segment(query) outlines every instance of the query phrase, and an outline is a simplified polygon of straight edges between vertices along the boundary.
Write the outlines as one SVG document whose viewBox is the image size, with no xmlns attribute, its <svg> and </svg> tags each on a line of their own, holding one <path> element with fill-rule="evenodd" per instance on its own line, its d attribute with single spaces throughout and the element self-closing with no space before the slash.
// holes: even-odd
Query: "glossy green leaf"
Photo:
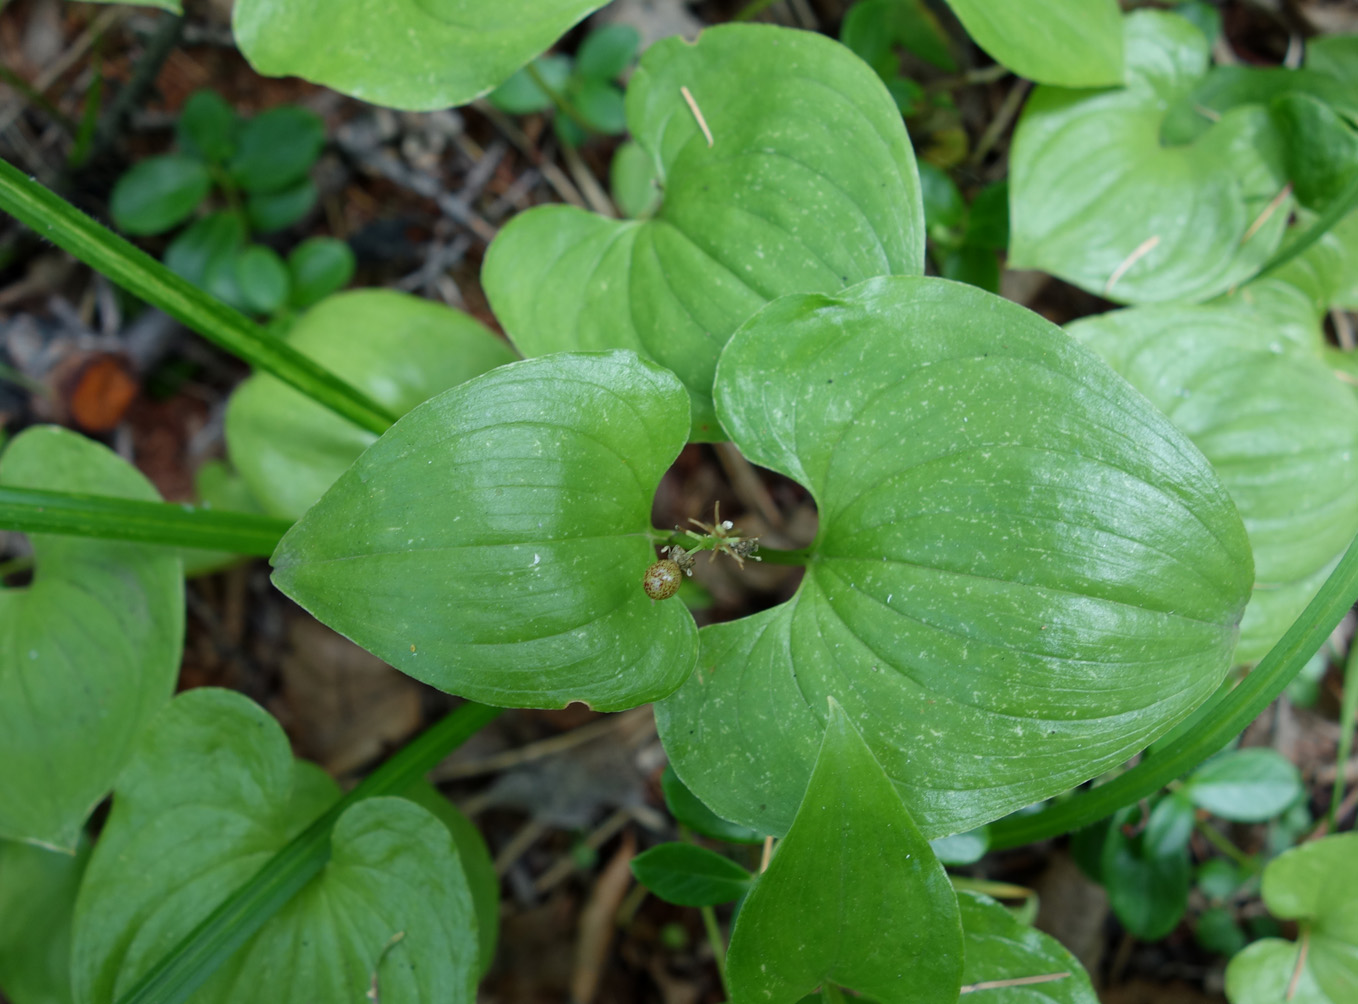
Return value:
<svg viewBox="0 0 1358 1004">
<path fill-rule="evenodd" d="M 234 259 L 235 276 L 245 303 L 254 312 L 268 315 L 276 312 L 286 304 L 290 291 L 290 279 L 286 264 L 276 251 L 264 245 L 252 244 L 241 251 Z"/>
<path fill-rule="evenodd" d="M 76 896 L 89 854 L 89 842 L 82 841 L 78 853 L 73 854 L 10 841 L 0 841 L 0 993 L 13 1004 L 72 1004 L 69 969 L 72 916 Z"/>
<path fill-rule="evenodd" d="M 1269 108 L 1282 137 L 1287 157 L 1288 173 L 1300 204 L 1312 210 L 1322 209 L 1342 194 L 1358 171 L 1358 131 L 1327 103 L 1305 93 L 1288 93 L 1275 100 Z"/>
<path fill-rule="evenodd" d="M 319 236 L 310 238 L 297 245 L 289 254 L 288 261 L 292 292 L 292 306 L 301 309 L 311 307 L 349 283 L 355 271 L 355 256 L 348 244 L 335 238 Z"/>
<path fill-rule="evenodd" d="M 614 80 L 621 76 L 635 57 L 641 38 L 636 28 L 624 23 L 614 23 L 599 28 L 588 35 L 576 54 L 576 71 L 579 75 L 605 81 Z"/>
<path fill-rule="evenodd" d="M 224 267 L 222 263 L 232 262 L 245 241 L 246 230 L 239 214 L 229 211 L 211 213 L 197 220 L 175 237 L 166 250 L 164 263 L 179 276 L 201 287 L 206 287 L 208 273 L 212 269 Z"/>
<path fill-rule="evenodd" d="M 309 177 L 288 187 L 275 192 L 252 194 L 246 199 L 246 210 L 253 228 L 257 231 L 267 233 L 282 229 L 299 221 L 315 206 L 318 196 L 316 185 Z"/>
<path fill-rule="evenodd" d="M 840 41 L 871 66 L 886 80 L 899 75 L 899 56 L 891 50 L 893 45 L 899 45 L 941 69 L 952 71 L 957 68 L 946 35 L 933 12 L 920 0 L 860 0 L 850 7 L 843 20 L 840 32 Z"/>
<path fill-rule="evenodd" d="M 464 104 L 490 91 L 607 0 L 407 0 L 331 0 L 323 5 L 298 0 L 239 0 L 233 11 L 233 30 L 241 51 L 260 74 L 298 76 L 371 103 L 395 108 L 424 111 Z"/>
<path fill-rule="evenodd" d="M 569 206 L 540 207 L 519 215 L 502 230 L 487 254 L 483 280 L 496 316 L 526 356 L 566 349 L 628 348 L 656 360 L 677 374 L 692 394 L 694 439 L 724 439 L 711 406 L 711 384 L 717 356 L 731 332 L 766 301 L 785 293 L 833 290 L 872 276 L 923 271 L 923 219 L 913 155 L 899 113 L 878 78 L 846 49 L 821 36 L 766 26 L 730 25 L 706 30 L 695 45 L 670 37 L 649 48 L 631 81 L 626 99 L 628 124 L 638 144 L 651 156 L 665 196 L 660 208 L 647 221 L 612 221 Z M 711 145 L 683 95 L 690 94 L 712 138 Z"/>
<path fill-rule="evenodd" d="M 1207 762 L 1187 779 L 1184 791 L 1196 806 L 1224 819 L 1240 822 L 1262 822 L 1280 814 L 1305 794 L 1298 769 L 1277 751 L 1265 747 L 1229 751 Z"/>
<path fill-rule="evenodd" d="M 539 84 L 527 66 L 518 70 L 487 95 L 487 100 L 502 111 L 512 114 L 528 114 L 545 111 L 554 107 L 553 99 Z M 572 63 L 571 58 L 560 55 L 544 55 L 532 61 L 531 66 L 549 87 L 559 92 L 564 89 L 571 75 Z"/>
<path fill-rule="evenodd" d="M 956 898 L 946 875 L 882 769 L 843 709 L 830 697 L 827 728 L 801 806 L 768 867 L 740 910 L 731 937 L 726 973 L 733 1000 L 794 1003 L 825 981 L 852 989 L 882 1004 L 955 1004 L 963 970 L 963 942 Z"/>
<path fill-rule="evenodd" d="M 618 710 L 665 697 L 691 673 L 697 649 L 693 619 L 679 601 L 652 602 L 642 589 L 642 577 L 656 558 L 649 532 L 655 486 L 687 440 L 687 398 L 674 375 L 627 352 L 558 355 L 509 364 L 443 393 L 412 411 L 361 456 L 284 538 L 274 556 L 274 584 L 327 624 L 397 668 L 438 688 L 495 706 L 560 707 L 579 700 L 599 710 Z"/>
<path fill-rule="evenodd" d="M 988 831 L 986 827 L 980 827 L 976 829 L 933 839 L 930 843 L 932 850 L 941 863 L 950 866 L 960 866 L 974 863 L 982 858 L 988 849 Z"/>
<path fill-rule="evenodd" d="M 1358 998 L 1358 871 L 1353 866 L 1358 857 L 1358 834 L 1347 833 L 1300 845 L 1280 855 L 1264 870 L 1263 899 L 1274 916 L 1302 922 L 1306 944 L 1304 952 L 1299 945 L 1273 938 L 1256 941 L 1233 959 L 1227 969 L 1226 990 L 1232 1004 L 1264 1004 L 1289 997 L 1294 1004 L 1346 1004 Z M 1295 978 L 1296 994 L 1288 992 Z"/>
<path fill-rule="evenodd" d="M 1168 792 L 1155 803 L 1146 822 L 1144 833 L 1144 843 L 1149 854 L 1159 857 L 1183 852 L 1187 849 L 1196 821 L 1194 803 L 1183 790 Z"/>
<path fill-rule="evenodd" d="M 610 164 L 610 186 L 614 200 L 623 214 L 631 218 L 649 216 L 660 204 L 661 197 L 655 165 L 648 154 L 638 144 L 629 140 L 620 145 Z"/>
<path fill-rule="evenodd" d="M 467 881 L 476 917 L 479 951 L 478 975 L 484 976 L 492 964 L 498 943 L 500 912 L 499 877 L 484 839 L 473 823 L 445 797 L 426 781 L 422 780 L 404 796 L 427 810 L 444 823 L 452 837 L 460 864 Z"/>
<path fill-rule="evenodd" d="M 185 103 L 176 126 L 176 138 L 181 149 L 211 163 L 225 163 L 235 151 L 235 134 L 238 127 L 238 120 L 233 109 L 219 94 L 211 90 L 200 90 L 193 93 Z"/>
<path fill-rule="evenodd" d="M 243 123 L 237 134 L 236 150 L 227 167 L 234 181 L 252 194 L 279 192 L 300 182 L 316 161 L 324 142 L 324 123 L 315 113 L 297 106 L 283 105 L 264 112 Z"/>
<path fill-rule="evenodd" d="M 160 233 L 184 222 L 207 195 L 211 187 L 210 175 L 204 163 L 193 157 L 181 155 L 166 155 L 141 161 L 119 178 L 113 190 L 110 201 L 110 212 L 117 226 L 127 234 L 144 235 Z"/>
<path fill-rule="evenodd" d="M 956 249 L 944 252 L 938 256 L 939 273 L 941 277 L 969 284 L 992 293 L 999 293 L 1001 274 L 999 262 L 995 251 L 981 247 L 966 245 Z"/>
<path fill-rule="evenodd" d="M 1138 10 L 1126 18 L 1127 86 L 1093 93 L 1040 86 L 1032 94 L 1017 127 L 1012 155 L 1010 266 L 1043 270 L 1118 302 L 1201 301 L 1242 282 L 1259 269 L 1279 245 L 1289 214 L 1289 199 L 1276 203 L 1286 180 L 1281 147 L 1264 106 L 1232 108 L 1190 146 L 1164 147 L 1158 136 L 1167 108 L 1190 92 L 1207 68 L 1209 44 L 1200 31 L 1186 20 L 1160 11 Z"/>
<path fill-rule="evenodd" d="M 992 57 L 1019 75 L 1041 83 L 1072 87 L 1114 86 L 1123 82 L 1123 26 L 1117 0 L 946 0 L 974 41 Z"/>
<path fill-rule="evenodd" d="M 361 290 L 329 298 L 299 319 L 288 332 L 288 342 L 296 349 L 365 391 L 399 415 L 439 392 L 513 359 L 513 351 L 468 315 L 396 291 Z M 377 437 L 342 420 L 268 374 L 256 374 L 235 391 L 228 407 L 225 430 L 232 459 L 265 512 L 298 519 Z"/>
<path fill-rule="evenodd" d="M 749 460 L 794 478 L 811 490 L 819 509 L 820 534 L 798 592 L 790 602 L 742 620 L 703 628 L 698 672 L 657 713 L 663 742 L 681 779 L 719 814 L 766 832 L 783 832 L 799 799 L 824 726 L 820 706 L 829 694 L 845 705 L 927 836 L 963 831 L 1066 789 L 1118 764 L 1179 721 L 1216 689 L 1227 668 L 1251 580 L 1248 542 L 1234 507 L 1201 454 L 1135 391 L 1056 327 L 1011 302 L 945 280 L 897 277 L 870 281 L 836 296 L 785 297 L 766 308 L 735 335 L 718 368 L 716 394 L 722 422 Z"/>
<path fill-rule="evenodd" d="M 73 849 L 87 815 L 108 792 L 142 730 L 171 695 L 179 666 L 184 626 L 183 580 L 178 553 L 167 549 L 72 537 L 33 535 L 35 576 L 27 587 L 0 589 L 0 764 L 0 836 Z M 35 427 L 13 438 L 0 461 L 0 485 L 160 500 L 143 476 L 102 445 L 56 427 Z"/>
<path fill-rule="evenodd" d="M 1167 109 L 1161 125 L 1161 141 L 1167 146 L 1178 146 L 1192 143 L 1208 131 L 1214 123 L 1231 110 L 1252 104 L 1266 109 L 1276 100 L 1289 94 L 1309 95 L 1348 113 L 1358 111 L 1358 97 L 1341 81 L 1327 74 L 1309 69 L 1296 70 L 1277 67 L 1259 67 L 1240 65 L 1219 65 L 1211 68 L 1187 91 L 1176 95 Z"/>
<path fill-rule="evenodd" d="M 576 112 L 593 131 L 607 135 L 620 134 L 626 130 L 626 120 L 623 93 L 615 83 L 586 79 L 579 79 L 567 91 L 567 99 Z"/>
<path fill-rule="evenodd" d="M 703 836 L 732 843 L 751 844 L 763 842 L 764 836 L 750 829 L 721 818 L 689 791 L 671 767 L 667 765 L 661 777 L 661 786 L 666 805 L 676 821 Z"/>
<path fill-rule="evenodd" d="M 984 994 L 976 999 L 991 1004 L 1097 1004 L 1098 998 L 1081 963 L 1055 939 L 1019 922 L 1008 909 L 987 897 L 974 892 L 958 891 L 957 897 L 963 929 L 965 958 L 962 981 L 966 987 L 985 983 Z M 1007 981 L 1016 981 L 1014 986 L 993 986 Z M 1039 977 L 1052 977 L 1041 982 L 1029 982 Z"/>
<path fill-rule="evenodd" d="M 292 759 L 284 732 L 263 710 L 236 693 L 203 688 L 181 695 L 161 714 L 119 782 L 111 815 L 89 864 L 76 909 L 72 972 L 77 998 L 87 1004 L 109 1004 L 262 864 L 339 796 L 338 787 L 316 767 Z M 401 798 L 371 798 L 349 808 L 334 826 L 329 864 L 195 991 L 194 1004 L 248 1000 L 300 1004 L 318 1001 L 360 1001 L 376 985 L 384 1002 L 472 1002 L 477 962 L 476 922 L 471 899 L 448 829 L 425 810 Z"/>
<path fill-rule="evenodd" d="M 660 898 L 676 905 L 695 907 L 713 906 L 738 900 L 752 888 L 754 877 L 740 865 L 718 853 L 692 844 L 671 842 L 652 847 L 631 860 L 632 875 Z"/>
<path fill-rule="evenodd" d="M 1231 495 L 1249 533 L 1254 556 L 1256 586 L 1241 629 L 1237 662 L 1254 662 L 1267 652 L 1306 605 L 1358 529 L 1358 401 L 1311 352 L 1294 349 L 1285 332 L 1269 324 L 1270 318 L 1242 304 L 1222 307 L 1145 307 L 1105 314 L 1070 325 L 1070 334 L 1094 348 L 1206 453 Z"/>
<path fill-rule="evenodd" d="M 1186 843 L 1177 847 L 1170 846 L 1160 832 L 1148 828 L 1131 836 L 1123 832 L 1123 824 L 1135 818 L 1135 809 L 1116 815 L 1103 844 L 1100 874 L 1109 896 L 1109 902 L 1116 916 L 1130 934 L 1146 940 L 1156 940 L 1166 936 L 1176 927 L 1186 912 L 1192 879 L 1192 868 Z"/>
</svg>

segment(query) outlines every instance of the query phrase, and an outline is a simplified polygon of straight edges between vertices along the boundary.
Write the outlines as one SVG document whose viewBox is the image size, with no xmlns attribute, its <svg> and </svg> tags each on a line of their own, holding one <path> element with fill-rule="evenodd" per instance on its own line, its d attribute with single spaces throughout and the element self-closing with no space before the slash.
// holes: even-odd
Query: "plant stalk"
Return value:
<svg viewBox="0 0 1358 1004">
<path fill-rule="evenodd" d="M 399 417 L 234 309 L 211 297 L 0 158 L 0 208 L 136 296 L 158 308 L 257 369 L 265 371 L 362 428 L 380 435 Z"/>
<path fill-rule="evenodd" d="M 330 857 L 330 835 L 336 821 L 349 807 L 363 799 L 401 793 L 503 710 L 468 701 L 436 723 L 366 778 L 274 856 L 252 878 L 234 892 L 117 1000 L 117 1004 L 178 1004 L 188 999 L 217 969 L 325 866 Z"/>
<path fill-rule="evenodd" d="M 292 526 L 291 521 L 258 514 L 220 511 L 188 505 L 13 487 L 0 487 L 0 527 L 23 532 L 89 537 L 157 545 L 226 551 L 237 555 L 271 556 L 283 534 Z"/>
</svg>

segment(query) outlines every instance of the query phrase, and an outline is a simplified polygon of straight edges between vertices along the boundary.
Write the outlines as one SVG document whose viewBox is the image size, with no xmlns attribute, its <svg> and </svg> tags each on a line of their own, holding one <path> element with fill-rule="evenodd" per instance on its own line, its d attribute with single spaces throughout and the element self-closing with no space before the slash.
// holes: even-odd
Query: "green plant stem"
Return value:
<svg viewBox="0 0 1358 1004">
<path fill-rule="evenodd" d="M 336 821 L 351 805 L 368 798 L 400 793 L 500 713 L 501 709 L 468 702 L 450 713 L 406 746 L 335 804 L 267 862 L 254 877 L 240 887 L 118 999 L 117 1004 L 174 1004 L 188 999 L 233 952 L 243 945 L 264 923 L 320 872 L 330 857 L 330 835 Z"/>
<path fill-rule="evenodd" d="M 563 94 L 550 84 L 542 74 L 535 61 L 531 61 L 524 66 L 525 71 L 533 81 L 551 100 L 556 109 L 589 135 L 595 134 L 597 130 L 589 124 L 579 111 Z"/>
<path fill-rule="evenodd" d="M 727 982 L 726 967 L 726 950 L 714 908 L 710 906 L 702 906 L 700 911 L 706 935 L 713 954 L 714 962 L 724 994 L 729 998 L 730 992 Z"/>
<path fill-rule="evenodd" d="M 1338 812 L 1342 803 L 1345 784 L 1345 769 L 1353 747 L 1356 720 L 1358 716 L 1358 643 L 1351 643 L 1345 665 L 1340 718 L 1340 734 L 1336 760 L 1337 768 L 1330 806 L 1327 814 L 1328 832 L 1338 833 Z"/>
<path fill-rule="evenodd" d="M 1235 864 L 1248 873 L 1252 874 L 1258 871 L 1258 864 L 1251 857 L 1241 850 L 1224 834 L 1216 827 L 1206 820 L 1198 819 L 1194 824 L 1196 829 L 1220 852 L 1231 859 Z"/>
<path fill-rule="evenodd" d="M 1227 695 L 1196 728 L 1146 757 L 1140 764 L 1105 784 L 1081 791 L 1066 800 L 1030 814 L 1011 816 L 991 825 L 991 849 L 1019 846 L 1090 825 L 1123 806 L 1149 796 L 1222 748 L 1256 718 L 1279 694 L 1320 647 L 1358 597 L 1358 539 L 1353 540 L 1326 582 L 1277 644 L 1231 693 Z"/>
<path fill-rule="evenodd" d="M 291 521 L 258 514 L 220 511 L 189 505 L 11 487 L 0 487 L 0 527 L 24 532 L 89 537 L 179 547 L 227 551 L 234 554 L 270 556 L 284 533 L 292 526 Z"/>
<path fill-rule="evenodd" d="M 282 340 L 273 337 L 242 314 L 211 297 L 0 158 L 0 208 L 135 295 L 150 303 L 256 368 L 269 373 L 362 428 L 381 435 L 398 417 Z"/>
<path fill-rule="evenodd" d="M 732 20 L 736 22 L 743 22 L 752 20 L 778 0 L 751 0 L 735 14 Z"/>
<path fill-rule="evenodd" d="M 1356 170 L 1345 188 L 1305 232 L 1279 250 L 1264 266 L 1255 278 L 1263 278 L 1275 272 L 1307 250 L 1353 210 L 1358 207 L 1358 170 Z"/>
</svg>

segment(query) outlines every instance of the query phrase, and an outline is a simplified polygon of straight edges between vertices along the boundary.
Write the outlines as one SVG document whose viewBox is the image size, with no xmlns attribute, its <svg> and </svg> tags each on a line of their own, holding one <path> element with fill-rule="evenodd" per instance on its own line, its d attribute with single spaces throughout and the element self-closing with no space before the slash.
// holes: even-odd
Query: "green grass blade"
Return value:
<svg viewBox="0 0 1358 1004">
<path fill-rule="evenodd" d="M 0 208 L 135 295 L 150 303 L 256 368 L 269 373 L 364 429 L 380 434 L 397 419 L 388 410 L 239 313 L 199 289 L 0 158 Z"/>
<path fill-rule="evenodd" d="M 407 745 L 332 807 L 278 853 L 191 932 L 126 993 L 119 998 L 116 1004 L 177 1004 L 188 999 L 232 953 L 245 944 L 263 924 L 325 866 L 330 854 L 329 837 L 336 821 L 348 807 L 365 798 L 400 794 L 503 710 L 470 702 L 463 704 Z"/>
<path fill-rule="evenodd" d="M 190 505 L 139 501 L 116 497 L 0 486 L 0 527 L 15 531 L 89 537 L 171 546 L 224 551 L 235 554 L 269 556 L 291 524 L 288 520 L 251 513 L 224 512 Z"/>
<path fill-rule="evenodd" d="M 1268 707 L 1326 640 L 1337 624 L 1358 599 L 1358 542 L 1356 538 L 1312 601 L 1275 646 L 1234 690 L 1225 696 L 1200 726 L 1108 783 L 1081 791 L 1068 799 L 1028 815 L 1012 816 L 991 825 L 991 849 L 1000 849 L 1022 845 L 1078 829 L 1098 821 L 1123 806 L 1149 796 L 1218 751 Z"/>
</svg>

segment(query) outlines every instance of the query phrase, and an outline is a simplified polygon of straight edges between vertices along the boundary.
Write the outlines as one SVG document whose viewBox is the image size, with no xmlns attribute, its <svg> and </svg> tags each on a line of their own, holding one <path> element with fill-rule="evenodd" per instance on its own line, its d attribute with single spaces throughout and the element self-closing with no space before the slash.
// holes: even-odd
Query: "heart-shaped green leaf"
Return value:
<svg viewBox="0 0 1358 1004">
<path fill-rule="evenodd" d="M 1232 959 L 1226 974 L 1226 991 L 1233 1004 L 1267 1004 L 1285 999 L 1300 1004 L 1346 1004 L 1358 998 L 1358 869 L 1358 834 L 1348 833 L 1297 846 L 1273 860 L 1263 874 L 1263 898 L 1274 915 L 1303 923 L 1304 947 L 1272 937 L 1254 943 Z"/>
<path fill-rule="evenodd" d="M 69 972 L 72 914 L 77 892 L 89 855 L 88 841 L 83 841 L 78 853 L 73 854 L 15 842 L 0 841 L 0 991 L 16 1004 L 68 1004 L 72 1001 Z"/>
<path fill-rule="evenodd" d="M 747 457 L 807 485 L 819 507 L 820 533 L 798 592 L 790 602 L 749 618 L 704 628 L 697 673 L 657 710 L 662 738 L 679 777 L 720 815 L 764 832 L 784 832 L 803 791 L 824 726 L 822 706 L 828 694 L 842 702 L 928 837 L 963 831 L 1068 788 L 1121 762 L 1177 722 L 1215 690 L 1227 667 L 1251 581 L 1248 542 L 1234 507 L 1200 452 L 1124 382 L 1050 323 L 1006 300 L 945 280 L 897 277 L 866 282 L 838 296 L 792 296 L 772 303 L 735 334 L 719 365 L 715 393 L 722 422 Z"/>
<path fill-rule="evenodd" d="M 274 76 L 298 76 L 371 103 L 421 112 L 464 104 L 490 91 L 606 0 L 395 0 L 375 5 L 367 0 L 329 0 L 321 5 L 308 0 L 238 0 L 233 11 L 233 31 L 241 51 L 259 73 Z"/>
<path fill-rule="evenodd" d="M 984 996 L 976 998 L 990 1004 L 1097 1004 L 1098 1000 L 1086 972 L 1077 959 L 1053 938 L 1019 922 L 1007 908 L 976 892 L 958 891 L 957 898 L 963 928 L 965 959 L 962 979 L 963 985 L 985 990 Z M 1050 977 L 1040 982 L 1033 982 L 1042 977 Z"/>
<path fill-rule="evenodd" d="M 281 728 L 264 711 L 236 693 L 201 688 L 178 697 L 155 722 L 118 785 L 113 810 L 92 857 L 76 907 L 72 970 L 77 999 L 88 1004 L 109 1004 L 339 796 L 337 786 L 316 767 L 293 759 Z M 194 992 L 195 1004 L 265 1000 L 282 1004 L 362 1000 L 376 986 L 383 1002 L 473 1002 L 477 962 L 476 922 L 470 895 L 448 829 L 421 807 L 399 798 L 372 798 L 348 808 L 334 826 L 329 864 Z"/>
<path fill-rule="evenodd" d="M 1116 85 L 1123 83 L 1123 26 L 1117 0 L 947 0 L 972 39 L 993 58 L 1020 75 L 1041 83 L 1072 87 L 1092 87 Z"/>
<path fill-rule="evenodd" d="M 673 37 L 648 49 L 631 81 L 626 100 L 628 126 L 654 163 L 664 196 L 660 207 L 648 220 L 614 221 L 567 206 L 542 207 L 520 215 L 503 229 L 487 254 L 483 283 L 496 314 L 519 349 L 529 356 L 570 349 L 628 348 L 658 361 L 676 373 L 692 394 L 694 439 L 725 439 L 712 411 L 711 388 L 716 359 L 729 334 L 765 302 L 784 293 L 830 291 L 879 274 L 919 274 L 923 269 L 923 216 L 914 158 L 899 112 L 878 77 L 846 49 L 822 36 L 764 26 L 733 25 L 707 30 L 695 45 Z"/>
<path fill-rule="evenodd" d="M 1256 272 L 1279 245 L 1289 214 L 1281 145 L 1263 106 L 1233 108 L 1191 145 L 1163 147 L 1159 134 L 1166 110 L 1191 90 L 1207 68 L 1209 43 L 1199 30 L 1187 20 L 1161 11 L 1139 10 L 1126 18 L 1126 87 L 1092 93 L 1039 86 L 1030 97 L 1016 132 L 1012 157 L 1010 266 L 1042 269 L 1117 302 L 1200 301 L 1227 290 Z"/>
<path fill-rule="evenodd" d="M 400 415 L 433 395 L 515 358 L 511 349 L 470 316 L 429 301 L 389 290 L 361 290 L 331 297 L 302 316 L 288 332 L 290 344 Z M 377 437 L 349 423 L 272 376 L 260 372 L 242 384 L 232 396 L 226 417 L 226 435 L 232 458 L 251 491 L 269 513 L 298 519 Z"/>
<path fill-rule="evenodd" d="M 1261 658 L 1298 616 L 1358 530 L 1358 400 L 1312 352 L 1301 350 L 1265 316 L 1241 304 L 1218 307 L 1145 307 L 1108 313 L 1070 325 L 1070 334 L 1094 348 L 1204 451 L 1229 491 L 1249 533 L 1254 556 L 1256 588 L 1242 625 L 1236 661 L 1251 662 Z M 1312 341 L 1318 339 L 1318 329 L 1312 320 Z"/>
<path fill-rule="evenodd" d="M 823 740 L 802 804 L 770 864 L 743 905 L 732 933 L 727 972 L 733 1000 L 793 1004 L 826 981 L 858 991 L 881 1004 L 953 1004 L 957 999 L 963 967 L 963 943 L 956 898 L 947 877 L 889 780 L 840 705 L 831 697 Z"/>
<path fill-rule="evenodd" d="M 441 689 L 492 705 L 558 707 L 579 700 L 601 710 L 618 710 L 661 698 L 674 690 L 693 669 L 697 629 L 681 602 L 653 602 L 642 589 L 642 579 L 654 559 L 649 518 L 656 484 L 685 443 L 689 425 L 687 397 L 674 375 L 628 352 L 557 354 L 504 366 L 444 393 L 412 411 L 361 456 L 282 541 L 273 558 L 275 584 L 324 622 L 402 671 Z"/>
<path fill-rule="evenodd" d="M 30 586 L 0 589 L 0 764 L 0 835 L 72 850 L 88 813 L 107 794 L 140 732 L 172 693 L 180 659 L 184 626 L 183 578 L 178 554 L 175 550 L 73 537 L 33 535 L 35 573 Z M 142 475 L 102 445 L 56 427 L 38 427 L 15 437 L 0 460 L 0 484 L 159 501 L 159 496 Z"/>
</svg>

